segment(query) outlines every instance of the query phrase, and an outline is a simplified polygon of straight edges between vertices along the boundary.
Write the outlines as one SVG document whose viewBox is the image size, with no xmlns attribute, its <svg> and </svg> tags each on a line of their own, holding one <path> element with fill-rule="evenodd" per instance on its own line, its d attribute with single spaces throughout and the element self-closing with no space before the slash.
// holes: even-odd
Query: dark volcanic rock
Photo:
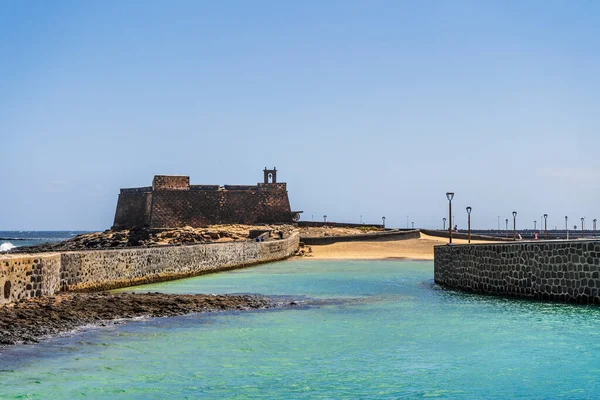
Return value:
<svg viewBox="0 0 600 400">
<path fill-rule="evenodd" d="M 209 312 L 231 310 L 244 310 L 275 307 L 276 303 L 271 299 L 256 295 L 175 295 L 155 293 L 138 294 L 134 293 L 92 293 L 90 294 L 63 294 L 58 296 L 25 300 L 14 304 L 0 306 L 0 346 L 24 343 L 35 343 L 42 337 L 72 330 L 80 326 L 123 318 L 130 318 L 142 316 L 154 317 L 173 316 L 196 312 Z"/>
</svg>

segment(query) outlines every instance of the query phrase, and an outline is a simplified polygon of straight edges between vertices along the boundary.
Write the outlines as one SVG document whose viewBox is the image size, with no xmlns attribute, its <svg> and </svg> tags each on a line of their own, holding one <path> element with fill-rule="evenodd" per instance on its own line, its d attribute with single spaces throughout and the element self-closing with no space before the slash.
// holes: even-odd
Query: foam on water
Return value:
<svg viewBox="0 0 600 400">
<path fill-rule="evenodd" d="M 16 247 L 15 245 L 14 245 L 10 242 L 5 242 L 0 244 L 0 252 L 5 252 L 10 250 Z"/>
</svg>

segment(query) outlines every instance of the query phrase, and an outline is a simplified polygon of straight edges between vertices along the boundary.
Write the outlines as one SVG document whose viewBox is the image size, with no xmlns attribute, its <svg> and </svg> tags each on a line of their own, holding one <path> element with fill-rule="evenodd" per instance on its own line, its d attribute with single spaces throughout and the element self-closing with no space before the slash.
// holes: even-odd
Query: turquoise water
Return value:
<svg viewBox="0 0 600 400">
<path fill-rule="evenodd" d="M 532 302 L 463 294 L 436 289 L 432 282 L 433 266 L 431 262 L 387 261 L 317 261 L 295 260 L 224 273 L 140 287 L 135 290 L 177 293 L 209 293 L 250 292 L 281 295 L 303 295 L 325 299 L 343 299 L 330 305 L 273 311 L 233 312 L 138 321 L 110 327 L 91 330 L 70 337 L 51 340 L 36 346 L 16 346 L 0 354 L 0 398 L 125 398 L 330 399 L 460 398 L 522 398 L 537 399 L 560 398 L 596 398 L 600 396 L 600 308 Z"/>
</svg>

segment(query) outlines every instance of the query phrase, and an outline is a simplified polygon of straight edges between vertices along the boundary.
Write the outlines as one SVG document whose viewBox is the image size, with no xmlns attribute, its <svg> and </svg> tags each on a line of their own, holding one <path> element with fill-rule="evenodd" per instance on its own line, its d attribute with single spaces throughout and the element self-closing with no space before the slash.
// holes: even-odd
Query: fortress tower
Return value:
<svg viewBox="0 0 600 400">
<path fill-rule="evenodd" d="M 277 170 L 264 168 L 264 182 L 256 185 L 190 185 L 189 176 L 178 176 L 156 175 L 153 180 L 152 186 L 148 187 L 120 189 L 113 229 L 119 229 L 136 227 L 171 228 L 186 226 L 199 227 L 214 224 L 229 224 L 290 223 L 298 217 L 291 212 L 286 183 L 278 183 L 276 178 Z"/>
</svg>

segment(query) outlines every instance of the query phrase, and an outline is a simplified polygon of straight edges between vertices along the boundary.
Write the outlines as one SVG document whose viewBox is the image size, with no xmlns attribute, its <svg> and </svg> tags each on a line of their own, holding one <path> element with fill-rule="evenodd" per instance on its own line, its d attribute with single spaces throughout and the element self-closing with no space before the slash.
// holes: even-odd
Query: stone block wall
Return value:
<svg viewBox="0 0 600 400">
<path fill-rule="evenodd" d="M 434 278 L 436 283 L 442 286 L 477 293 L 522 297 L 546 300 L 592 304 L 600 304 L 600 241 L 578 241 L 543 241 L 510 243 L 435 246 L 434 251 Z"/>
<path fill-rule="evenodd" d="M 293 233 L 290 237 L 279 240 L 264 242 L 253 242 L 249 241 L 180 246 L 94 251 L 69 252 L 61 254 L 61 291 L 81 291 L 104 290 L 186 277 L 252 265 L 265 262 L 284 259 L 294 254 L 299 246 L 299 233 Z"/>
<path fill-rule="evenodd" d="M 419 230 L 405 230 L 401 231 L 391 230 L 387 231 L 369 233 L 352 235 L 334 236 L 310 237 L 301 237 L 301 241 L 307 245 L 325 245 L 340 242 L 374 241 L 393 241 L 415 239 L 421 238 Z"/>
<path fill-rule="evenodd" d="M 26 255 L 0 255 L 0 304 L 27 298 L 52 295 L 59 291 L 84 291 L 103 290 L 174 279 L 248 266 L 287 258 L 297 251 L 299 244 L 299 233 L 295 233 L 282 240 L 262 242 L 242 241 L 238 242 L 142 248 L 96 250 L 57 253 L 42 253 Z"/>
<path fill-rule="evenodd" d="M 242 223 L 246 224 L 291 222 L 291 210 L 287 192 L 278 190 L 263 191 L 249 190 L 208 190 L 206 191 L 159 191 L 153 192 L 152 209 L 149 226 L 155 228 L 168 228 L 184 226 L 200 227 L 212 224 L 223 224 Z"/>
<path fill-rule="evenodd" d="M 189 176 L 182 176 L 156 175 L 153 180 L 152 189 L 155 190 L 189 190 L 190 183 Z"/>
<path fill-rule="evenodd" d="M 150 221 L 150 211 L 152 203 L 152 192 L 130 191 L 124 188 L 119 195 L 115 217 L 115 226 L 118 227 L 148 226 Z"/>
<path fill-rule="evenodd" d="M 118 201 L 113 228 L 118 229 L 135 227 L 172 228 L 187 226 L 201 227 L 213 224 L 227 224 L 240 223 L 245 224 L 268 223 L 293 223 L 286 183 L 260 183 L 256 185 L 227 185 L 223 187 L 216 185 L 189 185 L 189 176 L 155 176 L 152 188 L 121 189 Z"/>
<path fill-rule="evenodd" d="M 5 255 L 0 257 L 0 304 L 13 302 L 21 299 L 52 295 L 58 290 L 60 283 L 60 254 L 56 253 L 43 253 L 45 254 L 23 255 Z"/>
</svg>

